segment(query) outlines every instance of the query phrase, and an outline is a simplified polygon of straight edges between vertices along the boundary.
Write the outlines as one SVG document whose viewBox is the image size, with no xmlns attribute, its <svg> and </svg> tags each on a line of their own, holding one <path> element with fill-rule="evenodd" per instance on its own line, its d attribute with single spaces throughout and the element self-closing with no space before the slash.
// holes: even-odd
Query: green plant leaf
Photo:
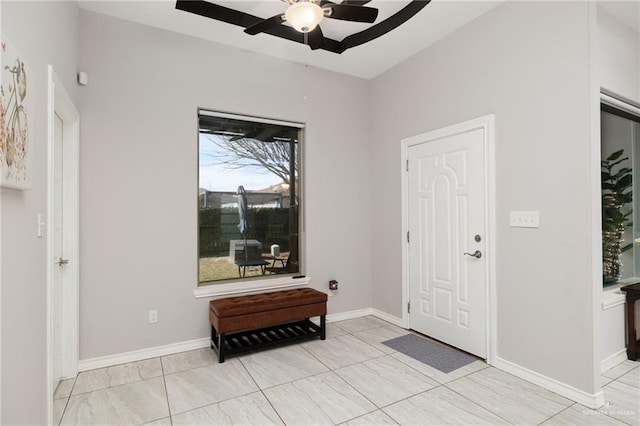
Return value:
<svg viewBox="0 0 640 426">
<path fill-rule="evenodd" d="M 628 157 L 626 157 L 621 159 L 620 159 L 614 162 L 612 162 L 608 164 L 608 168 L 612 169 L 612 168 L 621 163 L 628 160 Z"/>
<path fill-rule="evenodd" d="M 617 186 L 620 187 L 625 187 L 625 188 L 631 185 L 632 183 L 632 176 L 629 174 L 618 179 Z"/>
<path fill-rule="evenodd" d="M 626 167 L 622 167 L 613 177 L 613 179 L 619 179 L 627 175 L 631 176 L 632 169 Z"/>
<path fill-rule="evenodd" d="M 623 149 L 613 153 L 607 157 L 606 161 L 610 161 L 609 162 L 617 160 L 619 157 L 623 155 L 624 151 L 624 149 Z"/>
</svg>

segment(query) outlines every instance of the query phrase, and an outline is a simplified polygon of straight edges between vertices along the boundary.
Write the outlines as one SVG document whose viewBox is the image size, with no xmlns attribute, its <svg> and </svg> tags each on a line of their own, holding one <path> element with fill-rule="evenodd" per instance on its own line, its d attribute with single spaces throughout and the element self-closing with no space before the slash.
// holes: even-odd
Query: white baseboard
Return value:
<svg viewBox="0 0 640 426">
<path fill-rule="evenodd" d="M 111 355 L 81 360 L 79 362 L 78 368 L 79 372 L 108 367 L 121 364 L 173 354 L 186 351 L 208 347 L 210 346 L 210 337 L 205 338 L 142 349 L 134 351 Z"/>
<path fill-rule="evenodd" d="M 627 359 L 626 349 L 623 349 L 601 361 L 600 366 L 600 372 L 603 373 L 607 371 L 622 362 Z"/>
<path fill-rule="evenodd" d="M 512 362 L 496 357 L 495 367 L 513 375 L 540 386 L 592 409 L 596 409 L 602 407 L 605 403 L 604 395 L 602 390 L 595 394 L 591 394 L 561 382 L 557 380 L 528 369 Z"/>
<path fill-rule="evenodd" d="M 80 372 L 143 360 L 177 353 L 192 350 L 208 347 L 210 346 L 210 337 L 181 342 L 112 355 L 80 360 L 77 368 Z M 401 319 L 388 314 L 373 308 L 362 309 L 327 315 L 326 319 L 328 323 L 352 319 L 365 316 L 372 315 L 398 326 L 401 324 Z"/>
<path fill-rule="evenodd" d="M 402 319 L 394 316 L 387 313 L 374 308 L 365 308 L 357 310 L 344 312 L 335 314 L 327 315 L 327 322 L 334 322 L 357 318 L 371 315 L 397 326 L 402 327 Z"/>
<path fill-rule="evenodd" d="M 402 324 L 402 319 L 379 310 L 374 308 L 371 308 L 371 315 L 388 322 L 399 327 L 403 327 L 404 328 Z"/>
<path fill-rule="evenodd" d="M 334 322 L 357 318 L 369 315 L 372 315 L 372 308 L 364 308 L 362 309 L 356 310 L 327 315 L 326 319 L 328 323 Z"/>
</svg>

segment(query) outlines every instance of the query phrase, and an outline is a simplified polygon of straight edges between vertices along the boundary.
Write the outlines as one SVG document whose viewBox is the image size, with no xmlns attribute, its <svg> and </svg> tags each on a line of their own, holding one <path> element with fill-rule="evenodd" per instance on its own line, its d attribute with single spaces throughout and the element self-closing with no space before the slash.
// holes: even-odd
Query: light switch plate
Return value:
<svg viewBox="0 0 640 426">
<path fill-rule="evenodd" d="M 44 216 L 42 213 L 38 213 L 37 216 L 37 237 L 41 239 L 44 235 L 44 228 L 45 224 L 44 220 Z"/>
<path fill-rule="evenodd" d="M 510 226 L 512 227 L 535 228 L 539 228 L 539 211 L 510 211 Z"/>
</svg>

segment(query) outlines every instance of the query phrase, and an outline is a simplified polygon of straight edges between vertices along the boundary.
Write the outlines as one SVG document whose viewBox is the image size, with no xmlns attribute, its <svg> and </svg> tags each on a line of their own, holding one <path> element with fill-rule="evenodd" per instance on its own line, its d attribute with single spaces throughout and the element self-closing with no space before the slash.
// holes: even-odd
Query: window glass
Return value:
<svg viewBox="0 0 640 426">
<path fill-rule="evenodd" d="M 640 116 L 631 113 L 603 103 L 601 107 L 601 161 L 602 209 L 602 253 L 603 283 L 605 287 L 617 285 L 624 282 L 635 281 L 640 277 L 640 199 L 637 195 L 639 190 L 640 150 Z"/>
<path fill-rule="evenodd" d="M 267 278 L 286 274 L 299 275 L 301 271 L 300 257 L 300 143 L 302 128 L 298 124 L 209 112 L 200 110 L 199 115 L 199 187 L 198 192 L 199 214 L 199 284 L 206 285 L 241 280 Z"/>
</svg>

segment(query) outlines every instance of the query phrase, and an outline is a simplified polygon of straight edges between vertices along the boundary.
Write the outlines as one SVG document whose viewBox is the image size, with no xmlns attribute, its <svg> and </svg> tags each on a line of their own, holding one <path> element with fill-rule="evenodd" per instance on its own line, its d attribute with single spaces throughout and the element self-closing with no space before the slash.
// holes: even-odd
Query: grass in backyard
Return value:
<svg viewBox="0 0 640 426">
<path fill-rule="evenodd" d="M 233 279 L 240 278 L 237 265 L 229 261 L 227 257 L 220 258 L 199 258 L 199 274 L 200 282 Z M 261 267 L 257 266 L 258 267 L 247 267 L 245 277 L 252 277 L 262 275 Z"/>
</svg>

